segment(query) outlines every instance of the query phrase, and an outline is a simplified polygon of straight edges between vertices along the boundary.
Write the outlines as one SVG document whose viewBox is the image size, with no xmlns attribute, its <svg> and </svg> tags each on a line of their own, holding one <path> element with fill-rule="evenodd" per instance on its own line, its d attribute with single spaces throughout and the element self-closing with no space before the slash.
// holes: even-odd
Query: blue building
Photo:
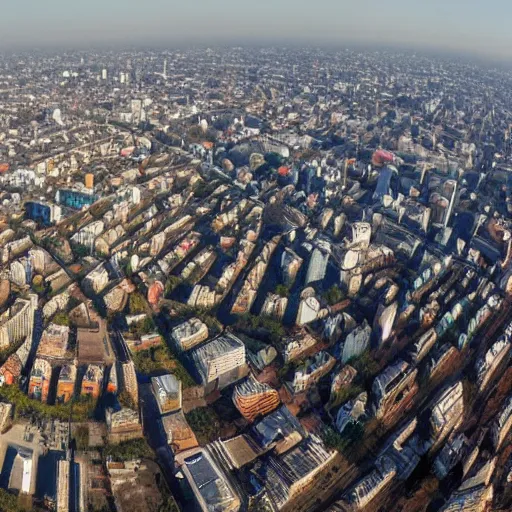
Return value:
<svg viewBox="0 0 512 512">
<path fill-rule="evenodd" d="M 62 189 L 57 191 L 56 196 L 56 202 L 67 207 L 75 209 L 81 209 L 85 206 L 91 206 L 97 199 L 97 195 L 89 194 L 69 189 Z"/>
<path fill-rule="evenodd" d="M 49 226 L 59 221 L 61 217 L 61 209 L 59 206 L 43 202 L 31 201 L 25 202 L 25 214 L 27 218 L 45 226 Z"/>
</svg>

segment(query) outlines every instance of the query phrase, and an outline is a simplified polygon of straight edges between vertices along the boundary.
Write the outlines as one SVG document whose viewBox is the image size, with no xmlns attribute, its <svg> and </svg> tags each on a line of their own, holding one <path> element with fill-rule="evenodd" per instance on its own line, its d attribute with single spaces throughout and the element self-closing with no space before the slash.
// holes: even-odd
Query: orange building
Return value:
<svg viewBox="0 0 512 512">
<path fill-rule="evenodd" d="M 234 389 L 232 398 L 235 405 L 242 415 L 250 422 L 254 421 L 257 417 L 265 415 L 277 408 L 280 404 L 280 400 L 278 392 L 267 384 L 258 382 L 251 374 L 246 380 L 241 383 L 236 385 Z"/>
<path fill-rule="evenodd" d="M 56 401 L 62 403 L 66 403 L 73 397 L 76 379 L 77 370 L 74 364 L 65 365 L 61 368 L 60 372 L 57 386 Z"/>
<path fill-rule="evenodd" d="M 100 365 L 90 364 L 87 369 L 83 378 L 81 388 L 81 395 L 89 395 L 94 398 L 98 398 L 101 393 L 103 381 L 103 369 Z"/>
<path fill-rule="evenodd" d="M 0 385 L 6 384 L 7 385 L 11 385 L 15 383 L 21 375 L 22 365 L 18 355 L 14 352 L 5 362 L 0 369 Z"/>
<path fill-rule="evenodd" d="M 45 402 L 47 401 L 52 369 L 50 363 L 44 359 L 37 358 L 34 363 L 30 376 L 28 392 L 29 397 L 35 399 Z"/>
<path fill-rule="evenodd" d="M 85 176 L 85 187 L 89 189 L 92 189 L 94 186 L 94 175 L 90 173 L 87 173 Z"/>
</svg>

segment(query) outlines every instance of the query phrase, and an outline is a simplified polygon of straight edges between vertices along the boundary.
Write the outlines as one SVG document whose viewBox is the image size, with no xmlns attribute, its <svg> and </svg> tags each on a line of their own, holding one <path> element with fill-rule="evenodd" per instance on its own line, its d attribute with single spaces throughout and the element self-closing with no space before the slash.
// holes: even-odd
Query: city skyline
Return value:
<svg viewBox="0 0 512 512">
<path fill-rule="evenodd" d="M 512 35 L 508 32 L 507 20 L 512 13 L 512 6 L 499 0 L 492 0 L 482 5 L 474 0 L 461 4 L 455 0 L 444 2 L 436 0 L 420 6 L 404 0 L 394 0 L 384 3 L 373 0 L 364 0 L 354 5 L 346 5 L 328 0 L 321 0 L 313 5 L 303 1 L 281 0 L 277 3 L 266 0 L 254 4 L 229 0 L 203 5 L 196 2 L 183 3 L 156 1 L 149 5 L 131 1 L 123 2 L 116 0 L 106 3 L 93 0 L 85 5 L 70 4 L 61 0 L 48 3 L 27 2 L 11 3 L 4 7 L 0 24 L 0 50 L 43 48 L 85 48 L 105 46 L 177 46 L 195 44 L 270 44 L 387 46 L 430 51 L 467 54 L 508 61 Z"/>
</svg>

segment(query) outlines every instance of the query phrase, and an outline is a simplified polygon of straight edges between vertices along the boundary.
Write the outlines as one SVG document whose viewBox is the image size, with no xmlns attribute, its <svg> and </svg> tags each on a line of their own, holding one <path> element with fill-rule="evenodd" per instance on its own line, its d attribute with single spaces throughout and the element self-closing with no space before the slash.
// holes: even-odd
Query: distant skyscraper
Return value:
<svg viewBox="0 0 512 512">
<path fill-rule="evenodd" d="M 164 60 L 163 69 L 163 78 L 167 78 L 167 59 Z"/>
<path fill-rule="evenodd" d="M 105 67 L 102 71 L 102 78 L 103 80 L 107 80 L 107 70 Z"/>
</svg>

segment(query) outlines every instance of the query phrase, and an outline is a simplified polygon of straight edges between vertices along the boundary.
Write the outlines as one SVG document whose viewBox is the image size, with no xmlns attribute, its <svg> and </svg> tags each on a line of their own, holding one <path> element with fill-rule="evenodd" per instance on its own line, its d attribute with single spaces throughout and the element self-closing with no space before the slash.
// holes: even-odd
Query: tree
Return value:
<svg viewBox="0 0 512 512">
<path fill-rule="evenodd" d="M 129 305 L 130 313 L 134 315 L 138 314 L 142 314 L 147 312 L 147 305 L 145 299 L 139 292 L 135 292 L 129 295 Z"/>
<path fill-rule="evenodd" d="M 144 438 L 143 438 L 126 441 L 116 445 L 107 444 L 103 450 L 103 455 L 106 457 L 111 457 L 114 461 L 123 462 L 125 461 L 143 458 L 152 458 L 154 454 L 147 442 Z"/>
<path fill-rule="evenodd" d="M 349 385 L 351 386 L 344 387 L 338 391 L 335 395 L 330 397 L 329 404 L 328 404 L 330 409 L 334 408 L 356 397 L 364 391 L 362 387 L 355 385 Z"/>
<path fill-rule="evenodd" d="M 375 360 L 371 356 L 369 351 L 365 351 L 359 356 L 351 359 L 347 362 L 358 371 L 358 376 L 364 381 L 368 380 L 375 376 L 379 371 L 379 366 Z"/>
<path fill-rule="evenodd" d="M 118 400 L 121 405 L 130 409 L 135 410 L 137 409 L 136 405 L 131 395 L 125 390 L 124 390 L 118 394 Z"/>
<path fill-rule="evenodd" d="M 199 407 L 186 414 L 187 421 L 194 432 L 200 444 L 204 445 L 214 440 L 218 437 L 220 428 L 220 422 L 216 413 L 211 409 L 207 407 Z"/>
<path fill-rule="evenodd" d="M 264 331 L 265 337 L 268 337 L 270 342 L 274 344 L 278 343 L 285 335 L 285 330 L 282 324 L 278 321 L 272 318 L 265 316 L 257 316 L 250 314 L 246 314 L 239 317 L 236 325 L 241 330 L 252 331 L 257 337 L 259 333 L 253 331 Z"/>
<path fill-rule="evenodd" d="M 69 316 L 64 312 L 58 312 L 53 316 L 52 321 L 52 323 L 62 326 L 68 326 L 69 328 L 70 323 Z"/>
<path fill-rule="evenodd" d="M 72 245 L 72 249 L 75 255 L 79 258 L 83 258 L 89 255 L 90 254 L 90 250 L 86 246 L 81 244 L 76 243 Z"/>
<path fill-rule="evenodd" d="M 86 425 L 80 425 L 75 428 L 74 437 L 76 444 L 77 449 L 83 451 L 88 449 L 89 445 L 89 427 Z"/>
<path fill-rule="evenodd" d="M 280 296 L 283 297 L 288 297 L 290 293 L 290 292 L 289 288 L 285 285 L 284 284 L 280 284 L 276 286 L 275 293 Z"/>
<path fill-rule="evenodd" d="M 3 512 L 21 512 L 21 508 L 18 505 L 18 501 L 16 496 L 1 488 L 0 489 L 0 510 Z"/>
<path fill-rule="evenodd" d="M 272 167 L 277 168 L 281 165 L 283 161 L 283 157 L 279 154 L 274 152 L 270 152 L 265 155 L 265 159 L 268 164 Z"/>
<path fill-rule="evenodd" d="M 169 294 L 180 285 L 182 281 L 180 277 L 172 275 L 168 277 L 165 287 L 165 294 L 167 295 Z"/>
<path fill-rule="evenodd" d="M 329 305 L 333 305 L 338 303 L 342 301 L 344 297 L 343 293 L 339 287 L 335 285 L 332 285 L 324 294 L 325 299 Z"/>
<path fill-rule="evenodd" d="M 4 386 L 0 388 L 0 398 L 13 404 L 16 415 L 28 416 L 34 414 L 40 417 L 48 419 L 58 419 L 62 421 L 68 421 L 70 414 L 73 421 L 82 422 L 87 420 L 92 414 L 95 408 L 95 402 L 93 398 L 89 396 L 80 397 L 68 402 L 64 404 L 49 405 L 34 399 L 31 399 L 26 395 L 16 386 Z"/>
</svg>

